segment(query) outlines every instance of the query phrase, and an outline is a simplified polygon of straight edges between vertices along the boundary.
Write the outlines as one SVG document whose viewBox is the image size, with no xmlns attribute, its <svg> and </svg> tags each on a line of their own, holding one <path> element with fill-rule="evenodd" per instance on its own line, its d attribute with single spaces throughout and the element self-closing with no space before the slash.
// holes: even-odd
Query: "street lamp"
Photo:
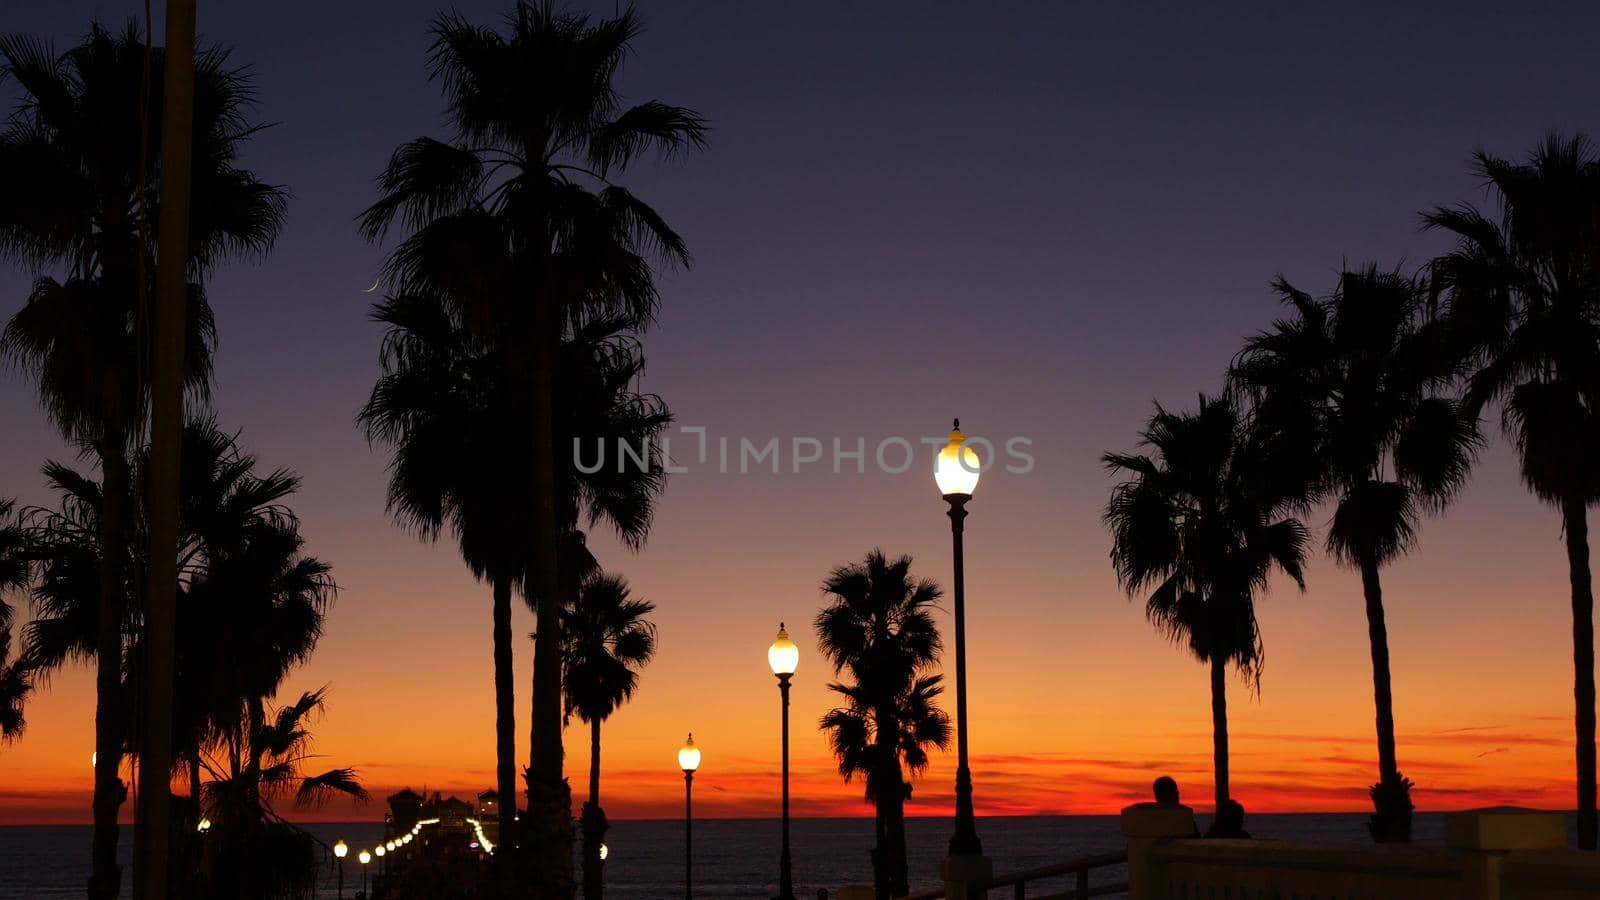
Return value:
<svg viewBox="0 0 1600 900">
<path fill-rule="evenodd" d="M 777 678 L 781 697 L 782 795 L 782 829 L 779 892 L 776 900 L 795 900 L 792 885 L 790 842 L 789 735 L 790 682 L 798 664 L 799 651 L 782 624 L 767 654 L 770 667 Z"/>
<path fill-rule="evenodd" d="M 333 848 L 333 853 L 336 858 L 337 884 L 337 896 L 338 900 L 343 900 L 343 860 L 348 855 L 349 849 L 348 845 L 342 840 L 337 841 Z"/>
<path fill-rule="evenodd" d="M 366 898 L 367 892 L 367 868 L 373 857 L 371 853 L 367 850 L 363 849 L 358 856 L 358 860 L 361 866 L 362 876 L 362 896 Z"/>
<path fill-rule="evenodd" d="M 209 831 L 212 825 L 211 821 L 207 818 L 202 817 L 197 824 L 197 831 L 203 834 Z"/>
<path fill-rule="evenodd" d="M 964 594 L 963 524 L 967 514 L 965 508 L 979 479 L 981 464 L 976 453 L 966 442 L 956 419 L 947 446 L 941 450 L 935 462 L 935 479 L 941 493 L 949 505 L 948 514 L 952 524 L 954 569 L 953 578 L 956 673 L 958 766 L 956 776 L 956 815 L 955 832 L 950 842 L 949 852 L 952 857 L 980 856 L 983 850 L 975 829 L 972 795 L 972 783 L 968 760 Z"/>
<path fill-rule="evenodd" d="M 387 864 L 384 860 L 386 853 L 386 847 L 380 844 L 374 848 L 374 855 L 378 858 L 379 870 L 379 874 L 381 877 L 386 870 Z"/>
<path fill-rule="evenodd" d="M 692 782 L 693 776 L 701 761 L 701 752 L 694 743 L 691 731 L 686 742 L 677 754 L 678 763 L 685 775 L 685 900 L 692 900 Z"/>
</svg>

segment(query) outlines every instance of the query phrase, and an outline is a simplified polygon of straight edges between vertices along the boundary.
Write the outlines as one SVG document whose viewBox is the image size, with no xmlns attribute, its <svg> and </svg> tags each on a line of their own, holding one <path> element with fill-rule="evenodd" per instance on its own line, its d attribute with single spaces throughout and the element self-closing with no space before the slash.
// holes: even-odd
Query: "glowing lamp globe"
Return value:
<svg viewBox="0 0 1600 900">
<path fill-rule="evenodd" d="M 377 857 L 381 858 L 385 855 L 386 851 L 385 847 L 381 845 L 375 848 L 374 853 Z"/>
<path fill-rule="evenodd" d="M 348 855 L 349 849 L 347 844 L 342 839 L 334 845 L 333 852 L 337 858 L 342 859 Z"/>
<path fill-rule="evenodd" d="M 607 844 L 602 843 L 599 848 L 599 858 L 602 862 L 607 859 L 609 855 L 609 849 Z"/>
<path fill-rule="evenodd" d="M 368 850 L 361 850 L 358 856 L 359 863 L 364 866 L 371 863 L 373 856 Z"/>
<path fill-rule="evenodd" d="M 209 818 L 201 818 L 197 825 L 197 832 L 204 833 L 209 831 L 212 824 Z"/>
<path fill-rule="evenodd" d="M 701 761 L 701 751 L 694 743 L 692 733 L 690 733 L 686 742 L 678 752 L 677 758 L 679 766 L 684 772 L 689 773 L 696 771 Z"/>
<path fill-rule="evenodd" d="M 780 627 L 775 640 L 769 648 L 768 653 L 769 664 L 774 674 L 780 676 L 792 675 L 796 669 L 800 652 L 781 622 Z"/>
<path fill-rule="evenodd" d="M 392 853 L 394 851 L 396 846 L 394 841 L 391 840 L 386 842 L 385 847 L 387 851 Z"/>
<path fill-rule="evenodd" d="M 971 447 L 965 445 L 965 438 L 959 427 L 959 420 L 956 420 L 947 445 L 939 453 L 935 463 L 935 478 L 941 494 L 947 497 L 970 497 L 979 479 L 981 463 L 977 454 Z"/>
</svg>

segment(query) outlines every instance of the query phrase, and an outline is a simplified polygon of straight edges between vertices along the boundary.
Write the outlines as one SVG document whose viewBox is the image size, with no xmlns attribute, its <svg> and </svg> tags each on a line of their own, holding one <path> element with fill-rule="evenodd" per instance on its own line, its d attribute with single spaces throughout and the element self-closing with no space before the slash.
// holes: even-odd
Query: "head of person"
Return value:
<svg viewBox="0 0 1600 900">
<path fill-rule="evenodd" d="M 1175 780 L 1169 776 L 1161 776 L 1153 781 L 1153 793 L 1156 803 L 1176 805 L 1180 803 L 1179 789 Z"/>
<path fill-rule="evenodd" d="M 1231 831 L 1242 830 L 1245 816 L 1245 809 L 1239 802 L 1230 799 L 1225 801 L 1219 809 L 1217 815 L 1218 821 Z"/>
</svg>

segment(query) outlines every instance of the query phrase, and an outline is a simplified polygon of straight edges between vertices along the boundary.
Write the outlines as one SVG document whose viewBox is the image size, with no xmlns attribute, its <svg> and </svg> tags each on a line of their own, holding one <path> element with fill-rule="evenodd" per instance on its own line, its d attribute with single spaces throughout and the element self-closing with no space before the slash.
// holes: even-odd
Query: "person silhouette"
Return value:
<svg viewBox="0 0 1600 900">
<path fill-rule="evenodd" d="M 1179 788 L 1177 782 L 1169 776 L 1163 775 L 1154 780 L 1152 787 L 1155 802 L 1160 805 L 1177 806 L 1181 805 Z M 1199 838 L 1200 834 L 1197 823 L 1193 827 L 1193 836 Z"/>
<path fill-rule="evenodd" d="M 1252 836 L 1244 828 L 1245 808 L 1235 800 L 1227 799 L 1219 808 L 1211 826 L 1206 833 L 1207 838 L 1224 838 L 1247 839 Z"/>
</svg>

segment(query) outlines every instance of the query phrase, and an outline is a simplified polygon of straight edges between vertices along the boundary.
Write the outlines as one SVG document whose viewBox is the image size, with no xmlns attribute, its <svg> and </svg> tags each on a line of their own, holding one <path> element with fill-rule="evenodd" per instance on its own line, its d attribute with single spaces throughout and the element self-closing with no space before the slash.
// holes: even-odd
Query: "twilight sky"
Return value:
<svg viewBox="0 0 1600 900">
<path fill-rule="evenodd" d="M 1343 260 L 1419 264 L 1441 246 L 1415 228 L 1420 208 L 1482 197 L 1466 161 L 1474 147 L 1520 156 L 1547 128 L 1598 128 L 1592 45 L 1600 14 L 1591 4 L 1442 4 L 1412 12 L 1381 4 L 1280 5 L 1013 3 L 981 14 L 973 4 L 653 2 L 624 83 L 630 95 L 696 107 L 715 127 L 709 152 L 628 179 L 691 242 L 696 267 L 665 278 L 660 323 L 647 335 L 648 387 L 713 442 L 703 465 L 691 434 L 675 435 L 673 453 L 691 468 L 671 481 L 648 546 L 637 556 L 596 535 L 601 560 L 659 606 L 660 650 L 636 698 L 604 727 L 606 809 L 615 818 L 677 814 L 681 785 L 673 753 L 691 728 L 704 751 L 696 807 L 709 816 L 775 815 L 778 699 L 764 651 L 783 619 L 803 650 L 795 685 L 795 809 L 801 814 L 866 814 L 858 785 L 842 785 L 812 724 L 831 704 L 809 626 L 826 571 L 875 547 L 916 556 L 919 574 L 949 582 L 948 526 L 924 449 L 905 475 L 877 471 L 872 451 L 884 438 L 938 436 L 958 414 L 972 435 L 1031 439 L 1032 472 L 987 474 L 971 505 L 967 531 L 972 748 L 979 814 L 1113 811 L 1170 772 L 1196 801 L 1210 794 L 1207 673 L 1156 635 L 1115 586 L 1098 514 L 1110 485 L 1098 454 L 1131 447 L 1154 399 L 1176 407 L 1213 388 L 1242 336 L 1270 322 L 1274 273 L 1321 293 Z M 258 73 L 262 118 L 279 124 L 254 140 L 248 164 L 294 193 L 287 228 L 270 260 L 221 272 L 210 287 L 220 333 L 216 411 L 268 465 L 296 468 L 305 484 L 295 504 L 313 553 L 332 562 L 342 590 L 315 658 L 291 679 L 290 692 L 332 684 L 330 713 L 315 732 L 330 765 L 356 765 L 378 797 L 402 786 L 471 792 L 493 783 L 489 598 L 447 544 L 423 546 L 384 517 L 385 457 L 369 449 L 352 422 L 376 375 L 379 331 L 366 317 L 382 249 L 364 244 L 352 226 L 392 148 L 407 137 L 442 133 L 439 96 L 422 69 L 434 0 L 201 3 L 201 39 L 227 44 Z M 1401 763 L 1425 810 L 1505 802 L 1570 807 L 1571 628 L 1558 516 L 1524 493 L 1499 440 L 1448 517 L 1425 525 L 1420 551 L 1385 575 Z M 1319 556 L 1304 596 L 1284 585 L 1259 603 L 1268 657 L 1259 699 L 1233 688 L 1233 791 L 1252 811 L 1364 809 L 1375 773 L 1368 650 L 1358 579 Z M 59 673 L 29 706 L 27 736 L 0 751 L 0 823 L 89 819 L 92 670 Z M 39 463 L 70 456 L 19 377 L 0 377 L 0 493 L 44 504 Z M 143 8 L 133 0 L 8 5 L 0 28 L 73 41 L 95 17 L 117 24 Z M 938 756 L 915 793 L 913 813 L 948 810 L 954 763 Z M 737 472 L 739 439 L 782 444 L 781 471 Z M 866 474 L 831 469 L 833 439 L 867 446 Z M 21 306 L 29 274 L 0 271 L 0 315 Z M 580 798 L 588 762 L 586 732 L 571 730 L 568 763 Z M 790 441 L 814 437 L 830 452 L 793 472 Z M 518 648 L 519 716 L 524 717 L 532 646 Z M 498 17 L 500 0 L 459 4 L 476 21 Z M 719 438 L 733 448 L 732 472 L 717 470 Z"/>
</svg>

